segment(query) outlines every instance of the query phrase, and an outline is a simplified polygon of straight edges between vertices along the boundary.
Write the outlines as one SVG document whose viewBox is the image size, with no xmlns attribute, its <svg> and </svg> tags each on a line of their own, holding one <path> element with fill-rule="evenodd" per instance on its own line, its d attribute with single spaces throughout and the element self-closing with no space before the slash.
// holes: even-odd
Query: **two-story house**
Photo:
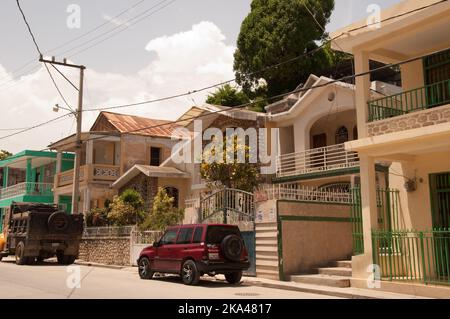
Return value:
<svg viewBox="0 0 450 319">
<path fill-rule="evenodd" d="M 368 26 L 366 21 L 360 21 L 335 32 L 332 37 L 338 37 L 332 44 L 334 49 L 341 50 L 354 55 L 356 79 L 356 107 L 358 139 L 345 143 L 345 150 L 358 153 L 360 170 L 362 227 L 364 248 L 360 255 L 353 257 L 352 285 L 366 288 L 368 275 L 382 280 L 371 285 L 382 289 L 446 297 L 450 297 L 450 290 L 444 286 L 450 284 L 450 73 L 450 2 L 431 0 L 416 1 L 408 0 L 381 11 L 381 23 Z M 395 64 L 401 70 L 402 92 L 378 98 L 370 95 L 369 60 Z M 376 161 L 389 162 L 388 185 L 398 191 L 398 197 L 386 216 L 379 216 L 376 176 Z M 386 222 L 380 225 L 379 218 L 385 218 Z"/>
<path fill-rule="evenodd" d="M 3 227 L 3 219 L 12 202 L 23 202 L 56 203 L 60 204 L 62 209 L 70 213 L 70 202 L 65 201 L 63 198 L 54 202 L 53 189 L 53 183 L 54 177 L 57 171 L 65 171 L 73 168 L 73 164 L 74 158 L 73 154 L 42 151 L 25 150 L 0 161 L 0 232 Z"/>
<path fill-rule="evenodd" d="M 102 208 L 107 201 L 111 201 L 119 190 L 110 186 L 125 173 L 136 165 L 151 169 L 157 167 L 170 156 L 172 147 L 177 141 L 170 138 L 175 127 L 170 121 L 160 120 L 109 112 L 101 112 L 89 131 L 82 133 L 80 184 L 80 208 L 84 214 L 94 208 Z M 57 171 L 54 180 L 54 190 L 55 200 L 71 198 L 72 192 L 73 170 Z M 59 153 L 64 152 L 74 152 L 76 145 L 76 135 L 71 135 L 48 146 Z M 146 206 L 150 207 L 148 201 Z"/>
</svg>

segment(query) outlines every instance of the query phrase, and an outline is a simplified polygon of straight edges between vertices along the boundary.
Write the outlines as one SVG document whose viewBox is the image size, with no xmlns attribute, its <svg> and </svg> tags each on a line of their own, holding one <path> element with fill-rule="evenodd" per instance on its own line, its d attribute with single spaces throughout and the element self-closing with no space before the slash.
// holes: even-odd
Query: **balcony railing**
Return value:
<svg viewBox="0 0 450 319">
<path fill-rule="evenodd" d="M 277 157 L 277 177 L 295 176 L 305 174 L 335 170 L 339 169 L 350 168 L 359 166 L 359 159 L 356 152 L 346 151 L 343 143 L 329 146 L 307 150 L 302 152 L 286 154 Z"/>
<path fill-rule="evenodd" d="M 80 167 L 80 182 L 85 181 L 89 182 L 94 181 L 112 182 L 118 179 L 120 175 L 120 170 L 119 166 L 108 165 L 100 164 L 91 164 L 85 165 Z M 72 184 L 73 180 L 73 170 L 70 170 L 57 174 L 55 187 L 59 187 L 66 186 Z"/>
<path fill-rule="evenodd" d="M 419 88 L 407 91 L 368 102 L 369 122 L 376 121 L 397 116 L 406 114 L 417 111 L 431 108 L 450 103 L 450 79 L 436 83 Z"/>
<path fill-rule="evenodd" d="M 332 203 L 341 204 L 352 204 L 352 197 L 350 192 L 345 190 L 337 190 L 324 191 L 314 187 L 303 186 L 297 187 L 299 186 L 294 187 L 288 184 L 266 184 L 258 187 L 259 188 L 255 191 L 261 199 L 261 196 L 266 200 L 291 200 L 311 202 L 316 202 L 334 204 Z M 264 196 L 260 195 L 263 192 Z"/>
<path fill-rule="evenodd" d="M 1 200 L 9 198 L 13 198 L 19 196 L 29 195 L 40 196 L 52 196 L 53 183 L 38 183 L 24 182 L 15 185 L 0 189 L 0 198 Z"/>
<path fill-rule="evenodd" d="M 379 265 L 379 275 L 381 280 L 396 281 L 406 281 L 419 282 L 429 284 L 437 284 L 450 285 L 450 229 L 437 229 L 429 231 L 372 231 L 373 252 L 374 264 Z"/>
</svg>

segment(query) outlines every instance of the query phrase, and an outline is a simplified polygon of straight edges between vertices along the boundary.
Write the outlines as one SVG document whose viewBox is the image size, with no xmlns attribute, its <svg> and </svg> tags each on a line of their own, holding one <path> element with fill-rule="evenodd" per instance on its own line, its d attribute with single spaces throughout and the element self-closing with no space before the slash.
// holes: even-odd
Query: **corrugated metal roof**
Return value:
<svg viewBox="0 0 450 319">
<path fill-rule="evenodd" d="M 142 117 L 138 116 L 121 114 L 108 112 L 101 112 L 111 124 L 121 133 L 127 133 L 141 135 L 145 135 L 163 137 L 171 137 L 172 133 L 177 126 L 171 121 L 147 118 Z"/>
</svg>

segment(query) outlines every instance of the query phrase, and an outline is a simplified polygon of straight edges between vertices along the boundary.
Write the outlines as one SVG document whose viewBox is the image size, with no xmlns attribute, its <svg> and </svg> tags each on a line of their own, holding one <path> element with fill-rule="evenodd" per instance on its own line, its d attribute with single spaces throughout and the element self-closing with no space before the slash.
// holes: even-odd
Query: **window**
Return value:
<svg viewBox="0 0 450 319">
<path fill-rule="evenodd" d="M 161 161 L 161 148 L 153 147 L 151 147 L 150 150 L 150 165 L 153 166 L 159 166 Z"/>
<path fill-rule="evenodd" d="M 354 126 L 353 131 L 353 140 L 357 140 L 358 138 L 358 131 L 357 126 Z"/>
<path fill-rule="evenodd" d="M 196 227 L 194 233 L 193 241 L 191 242 L 196 243 L 200 243 L 202 240 L 203 231 L 203 227 Z"/>
<path fill-rule="evenodd" d="M 347 142 L 349 138 L 348 137 L 348 131 L 346 127 L 345 126 L 341 126 L 336 132 L 336 136 L 335 141 L 336 144 L 341 144 Z"/>
<path fill-rule="evenodd" d="M 179 199 L 179 192 L 177 188 L 173 187 L 165 187 L 166 193 L 167 193 L 169 197 L 173 197 L 174 198 L 173 207 L 177 208 L 179 207 L 178 203 Z"/>
<path fill-rule="evenodd" d="M 167 231 L 161 239 L 160 242 L 161 245 L 174 244 L 176 239 L 178 230 L 176 229 L 171 230 Z"/>
<path fill-rule="evenodd" d="M 191 243 L 192 236 L 193 232 L 194 229 L 191 227 L 187 228 L 181 228 L 179 232 L 177 240 L 177 244 L 186 244 Z"/>
<path fill-rule="evenodd" d="M 214 244 L 220 244 L 223 238 L 227 236 L 232 234 L 241 237 L 240 231 L 239 230 L 237 226 L 225 226 L 227 227 L 221 226 L 209 226 L 208 229 L 206 239 L 207 243 Z"/>
</svg>

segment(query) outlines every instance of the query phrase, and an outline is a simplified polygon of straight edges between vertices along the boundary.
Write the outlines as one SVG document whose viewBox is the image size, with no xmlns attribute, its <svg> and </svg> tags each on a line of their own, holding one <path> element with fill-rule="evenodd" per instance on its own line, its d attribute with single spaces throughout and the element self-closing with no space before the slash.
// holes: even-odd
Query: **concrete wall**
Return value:
<svg viewBox="0 0 450 319">
<path fill-rule="evenodd" d="M 346 205 L 332 205 L 316 203 L 306 203 L 290 201 L 279 201 L 278 212 L 279 218 L 282 220 L 281 225 L 283 258 L 283 270 L 286 277 L 294 274 L 311 273 L 314 268 L 326 266 L 332 261 L 348 259 L 352 254 L 352 226 L 350 220 L 350 207 Z M 330 219 L 339 218 L 336 220 L 328 220 Z M 290 220 L 285 220 L 287 216 Z"/>
<path fill-rule="evenodd" d="M 114 265 L 130 265 L 130 237 L 109 237 L 107 238 L 83 238 L 80 244 L 79 256 L 78 258 L 84 261 L 98 263 Z"/>
</svg>

